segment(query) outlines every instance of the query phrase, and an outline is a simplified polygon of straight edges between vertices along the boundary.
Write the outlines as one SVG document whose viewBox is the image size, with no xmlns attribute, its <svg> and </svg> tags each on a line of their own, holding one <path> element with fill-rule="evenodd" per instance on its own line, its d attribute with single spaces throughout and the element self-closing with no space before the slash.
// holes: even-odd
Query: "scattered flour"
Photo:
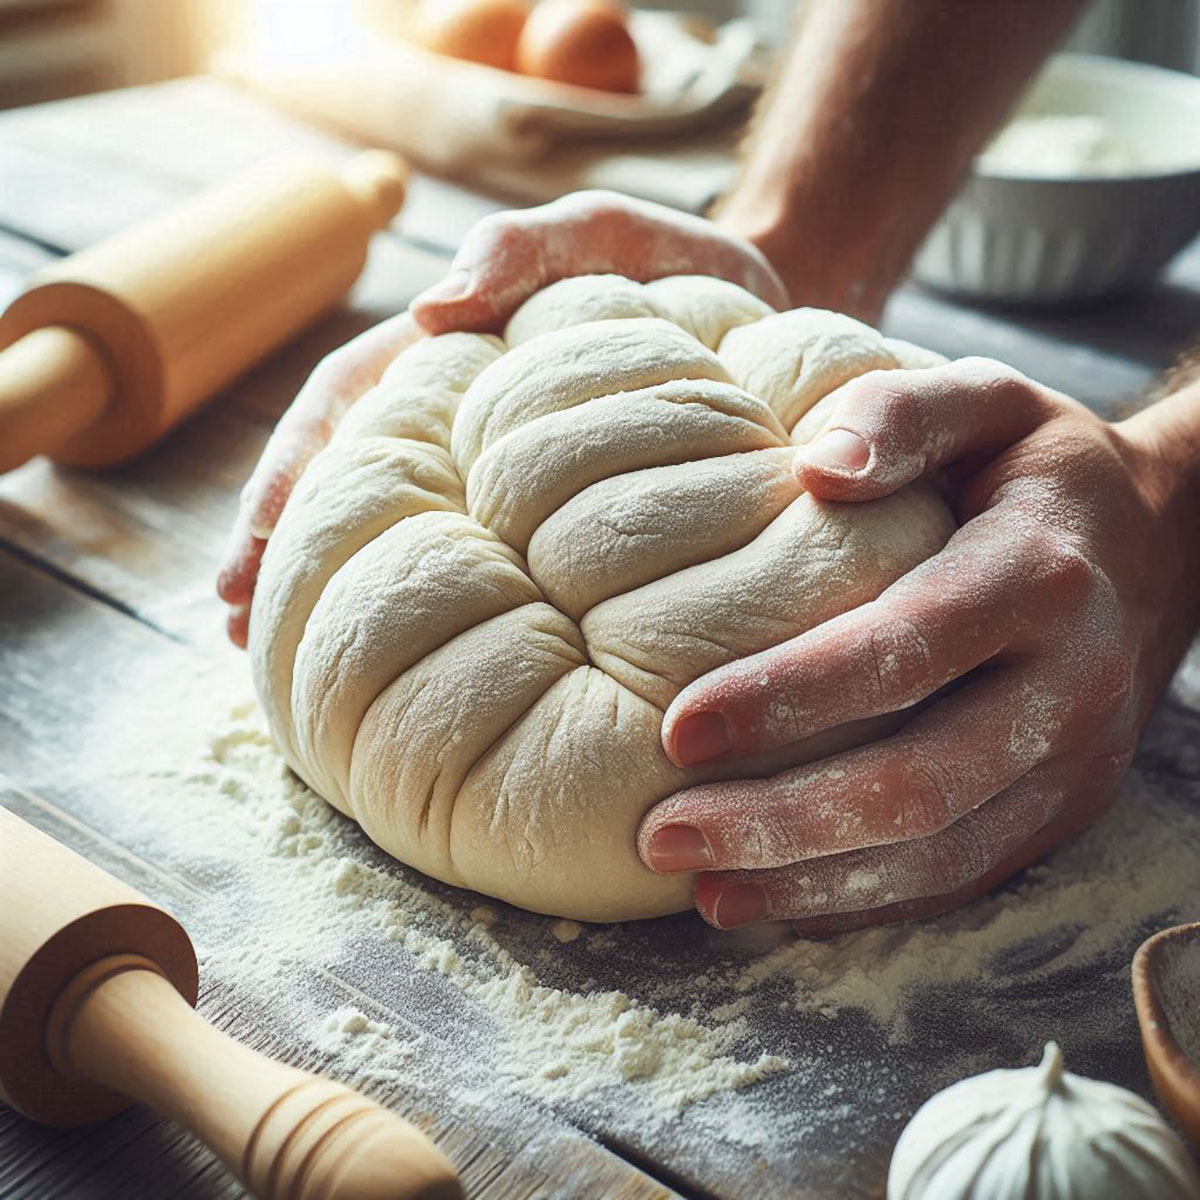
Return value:
<svg viewBox="0 0 1200 1200">
<path fill-rule="evenodd" d="M 997 1065 L 1020 1065 L 1051 1037 L 1063 1044 L 1076 1070 L 1146 1091 L 1129 996 L 1128 955 L 1147 932 L 1192 915 L 1200 884 L 1200 754 L 1193 715 L 1177 702 L 1160 711 L 1116 810 L 1086 835 L 987 899 L 938 920 L 809 943 L 778 923 L 720 935 L 691 915 L 610 927 L 555 921 L 431 881 L 390 859 L 293 776 L 274 750 L 253 700 L 243 659 L 198 676 L 123 679 L 122 696 L 142 696 L 140 709 L 123 702 L 85 727 L 89 764 L 103 748 L 107 821 L 119 795 L 122 843 L 173 869 L 198 898 L 185 915 L 201 953 L 203 978 L 232 984 L 239 1002 L 275 1007 L 277 1020 L 334 1075 L 348 1082 L 388 1081 L 407 1091 L 420 1084 L 499 1113 L 511 1104 L 549 1105 L 586 1129 L 601 1130 L 647 1152 L 666 1144 L 734 1177 L 750 1156 L 772 1164 L 772 1178 L 799 1178 L 813 1162 L 879 1153 L 923 1098 L 957 1078 Z"/>
<path fill-rule="evenodd" d="M 506 919 L 496 907 L 476 905 L 464 911 L 453 888 L 449 901 L 422 886 L 421 877 L 380 854 L 362 855 L 365 839 L 290 772 L 278 755 L 251 694 L 231 703 L 231 692 L 250 687 L 240 663 L 206 680 L 193 681 L 184 717 L 177 704 L 171 721 L 141 713 L 139 725 L 155 724 L 151 745 L 132 758 L 110 738 L 105 773 L 125 782 L 146 816 L 143 833 L 161 859 L 164 839 L 181 847 L 192 860 L 222 861 L 225 871 L 251 878 L 246 899 L 257 919 L 220 932 L 221 940 L 204 946 L 206 966 L 239 981 L 256 978 L 269 989 L 281 962 L 298 959 L 335 963 L 362 938 L 380 936 L 402 944 L 413 967 L 441 975 L 478 1004 L 479 1016 L 496 1022 L 496 1072 L 517 1090 L 543 1099 L 581 1098 L 610 1085 L 636 1080 L 652 1114 L 661 1119 L 717 1092 L 745 1087 L 789 1066 L 783 1057 L 760 1051 L 743 1062 L 736 1055 L 748 1033 L 735 1019 L 714 1028 L 698 1020 L 638 1004 L 619 989 L 573 990 L 543 985 L 533 967 L 515 958 L 492 933 Z M 354 1009 L 305 1015 L 303 1027 L 316 1047 L 333 1051 L 356 1073 L 405 1057 L 407 1043 L 401 1033 Z M 538 924 L 558 948 L 585 936 L 581 923 L 522 914 L 520 920 Z M 168 794 L 172 800 L 169 819 L 157 805 Z"/>
<path fill-rule="evenodd" d="M 311 1032 L 317 1047 L 338 1060 L 358 1078 L 385 1077 L 395 1070 L 397 1064 L 411 1056 L 413 1046 L 393 1026 L 370 1018 L 364 1013 L 352 1007 L 342 1007 L 330 1013 L 321 1027 Z"/>
</svg>

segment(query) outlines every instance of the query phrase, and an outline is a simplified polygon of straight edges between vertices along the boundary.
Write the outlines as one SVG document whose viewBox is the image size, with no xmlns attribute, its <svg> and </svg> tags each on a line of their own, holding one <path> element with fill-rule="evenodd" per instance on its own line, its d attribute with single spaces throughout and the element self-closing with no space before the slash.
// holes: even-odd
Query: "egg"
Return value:
<svg viewBox="0 0 1200 1200">
<path fill-rule="evenodd" d="M 528 0 L 422 0 L 413 16 L 412 37 L 423 47 L 434 52 L 507 70 L 514 70 L 517 45 L 529 13 Z"/>
<path fill-rule="evenodd" d="M 637 48 L 630 34 L 624 10 L 610 0 L 544 0 L 530 14 L 517 44 L 516 59 L 518 71 L 539 78 L 612 92 L 635 93 L 639 90 L 640 65 Z"/>
</svg>

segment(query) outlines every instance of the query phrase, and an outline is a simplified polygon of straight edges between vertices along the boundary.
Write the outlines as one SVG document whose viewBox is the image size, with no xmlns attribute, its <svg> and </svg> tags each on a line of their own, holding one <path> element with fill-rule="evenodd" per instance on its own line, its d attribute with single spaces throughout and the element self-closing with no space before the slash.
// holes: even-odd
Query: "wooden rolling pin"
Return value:
<svg viewBox="0 0 1200 1200">
<path fill-rule="evenodd" d="M 168 912 L 0 807 L 0 1099 L 37 1122 L 72 1126 L 106 1118 L 139 1099 L 181 1124 L 207 1144 L 254 1195 L 279 1200 L 448 1200 L 463 1195 L 453 1167 L 423 1134 L 396 1115 L 339 1084 L 275 1062 L 229 1039 L 196 1014 L 197 960 L 185 930 Z"/>
<path fill-rule="evenodd" d="M 0 319 L 0 471 L 10 470 L 39 452 L 73 465 L 100 466 L 121 462 L 145 448 L 230 380 L 291 337 L 347 292 L 363 268 L 371 233 L 389 224 L 404 200 L 406 169 L 399 157 L 370 150 L 353 158 L 340 173 L 320 162 L 273 164 L 252 172 L 40 271 Z"/>
</svg>

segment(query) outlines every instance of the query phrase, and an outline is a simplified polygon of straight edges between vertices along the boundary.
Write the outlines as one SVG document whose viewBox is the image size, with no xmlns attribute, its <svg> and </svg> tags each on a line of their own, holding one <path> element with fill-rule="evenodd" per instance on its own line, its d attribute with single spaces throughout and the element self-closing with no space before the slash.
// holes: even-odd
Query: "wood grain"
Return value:
<svg viewBox="0 0 1200 1200">
<path fill-rule="evenodd" d="M 364 270 L 369 242 L 399 212 L 408 168 L 397 156 L 376 152 L 359 154 L 338 168 L 317 160 L 264 165 L 210 187 L 167 211 L 44 268 L 3 314 L 0 376 L 5 380 L 0 409 L 0 470 L 7 471 L 39 452 L 68 464 L 106 467 L 129 460 L 273 350 L 300 335 L 342 300 Z"/>
<path fill-rule="evenodd" d="M 0 195 L 0 221 L 28 231 L 42 230 L 49 241 L 66 249 L 88 244 L 105 233 L 94 231 L 129 221 L 122 213 L 161 208 L 164 196 L 180 196 L 275 155 L 318 155 L 336 160 L 349 156 L 353 146 L 282 116 L 262 103 L 214 81 L 196 79 L 24 109 L 3 115 L 4 147 L 0 160 L 7 170 L 5 195 Z M 450 254 L 479 217 L 510 206 L 474 190 L 417 174 L 402 214 L 392 228 L 409 241 Z M 94 182 L 117 179 L 111 203 L 101 195 L 93 212 L 82 211 L 79 188 L 90 178 Z M 22 202 L 38 192 L 51 211 L 43 215 L 31 213 Z M 47 196 L 43 185 L 50 179 L 69 188 L 61 195 Z"/>
<path fill-rule="evenodd" d="M 274 421 L 322 354 L 398 308 L 441 273 L 470 222 L 501 204 L 437 181 L 417 179 L 402 220 L 374 244 L 366 273 L 346 307 L 244 377 L 135 464 L 102 475 L 34 462 L 0 480 L 0 763 L 8 774 L 0 800 L 204 930 L 205 914 L 230 912 L 201 864 L 161 869 L 151 853 L 132 851 L 118 790 L 79 751 L 78 733 L 150 666 L 165 678 L 193 670 L 223 636 L 211 584 L 239 491 Z M 787 1196 L 842 1200 L 881 1195 L 891 1140 L 929 1081 L 865 1025 L 853 1057 L 862 1063 L 838 1084 L 845 1104 L 875 1098 L 855 1119 L 830 1113 L 811 1141 L 771 1156 L 748 1151 L 733 1159 L 690 1135 L 686 1118 L 661 1130 L 631 1129 L 599 1110 L 574 1109 L 569 1118 L 531 1102 L 505 1125 L 488 1125 L 451 1082 L 414 1091 L 382 1084 L 373 1096 L 435 1135 L 460 1168 L 470 1195 L 492 1198 L 558 1196 L 650 1198 L 679 1194 L 744 1200 Z M 341 156 L 350 149 L 216 83 L 187 81 L 0 115 L 0 290 L 11 294 L 23 276 L 57 254 L 88 244 L 249 163 L 286 148 Z M 997 356 L 1107 412 L 1115 412 L 1157 375 L 1200 321 L 1200 252 L 1192 251 L 1155 290 L 1072 319 L 1053 313 L 1019 315 L 964 308 L 916 289 L 903 289 L 888 311 L 887 330 L 949 353 Z M 240 1194 L 210 1154 L 138 1110 L 74 1135 L 41 1130 L 0 1109 L 0 1200 L 131 1196 L 182 1196 L 202 1200 Z M 445 1032 L 358 966 L 339 973 L 303 968 L 293 984 L 336 1008 L 350 1003 L 404 1029 L 432 1063 Z M 291 1041 L 277 1014 L 255 1007 L 234 972 L 204 978 L 200 1008 L 218 1028 L 306 1070 L 328 1065 Z M 997 1055 L 1003 1034 L 953 996 L 932 996 L 916 1050 L 935 1073 L 938 1049 L 947 1037 L 968 1038 L 981 1054 Z M 711 949 L 697 923 L 678 920 L 653 944 L 633 937 L 605 969 L 616 974 L 643 961 L 683 972 Z M 1066 1031 L 1074 1067 L 1145 1089 L 1144 1071 L 1123 1042 L 1096 1042 L 1083 1023 Z M 831 1055 L 818 1015 L 789 1013 L 770 1028 L 797 1057 Z M 784 1078 L 755 1089 L 770 1112 L 797 1111 L 811 1100 Z M 1200 738 L 1200 720 L 1184 709 L 1166 715 L 1181 730 Z M 1107 974 L 1094 981 L 1094 996 L 1116 1004 L 1120 987 Z"/>
<path fill-rule="evenodd" d="M 87 762 L 72 761 L 71 746 L 116 677 L 150 661 L 166 675 L 188 671 L 199 651 L 164 638 L 159 632 L 0 550 L 0 679 L 0 759 L 13 774 L 0 777 L 0 804 L 173 911 L 189 929 L 205 930 L 205 906 L 237 912 L 239 897 L 214 892 L 214 881 L 201 870 L 190 876 L 164 870 L 126 847 L 119 797 L 89 772 Z M 503 1126 L 482 1129 L 477 1113 L 463 1112 L 454 1096 L 440 1093 L 435 1070 L 432 1086 L 420 1090 L 397 1083 L 372 1093 L 374 1099 L 434 1136 L 459 1169 L 470 1196 L 565 1195 L 661 1200 L 677 1194 L 531 1103 Z M 52 1134 L 0 1109 L 0 1197 L 129 1197 L 129 1172 L 135 1172 L 139 1197 L 241 1195 L 213 1164 L 211 1153 L 141 1110 L 71 1134 Z M 210 1023 L 248 1047 L 303 1070 L 327 1070 L 327 1064 L 289 1039 L 288 1031 L 239 995 L 237 981 L 210 970 L 203 975 L 199 1009 Z M 378 1017 L 407 1030 L 433 1064 L 438 1060 L 437 1040 L 413 1024 L 405 1012 L 388 1010 L 331 971 L 321 971 L 296 980 L 296 986 L 326 998 L 330 1012 L 349 1003 L 370 1005 Z"/>
<path fill-rule="evenodd" d="M 26 751 L 24 779 L 61 780 L 61 751 L 52 746 L 85 716 L 94 689 L 64 651 L 71 637 L 28 628 L 31 610 L 52 624 L 62 615 L 80 635 L 99 624 L 111 626 L 110 657 L 126 666 L 139 655 L 161 655 L 163 636 L 201 646 L 223 636 L 210 599 L 214 570 L 239 490 L 272 425 L 321 355 L 392 312 L 443 272 L 446 255 L 427 248 L 457 236 L 443 227 L 412 244 L 392 238 L 377 239 L 367 268 L 348 305 L 236 384 L 221 399 L 132 466 L 105 474 L 71 470 L 39 460 L 0 480 L 0 538 L 9 545 L 0 606 L 8 680 L 56 677 L 57 709 L 40 686 L 0 688 L 0 740 L 13 735 Z M 25 235 L 0 234 L 0 286 L 11 296 L 26 275 L 54 258 L 120 230 L 279 147 L 342 157 L 349 149 L 211 87 L 166 86 L 162 100 L 119 95 L 88 100 L 85 121 L 69 103 L 9 114 L 0 123 L 0 170 L 5 174 L 0 223 Z M 137 1162 L 141 1194 L 219 1196 L 240 1194 L 206 1153 L 193 1146 L 181 1158 L 178 1138 L 142 1114 L 128 1114 L 77 1135 L 64 1155 L 61 1141 L 4 1112 L 2 1126 L 20 1145 L 13 1157 L 0 1153 L 0 1195 L 128 1195 L 123 1161 Z M 596 1195 L 650 1200 L 675 1194 L 569 1127 L 535 1112 L 497 1141 L 455 1118 L 450 1104 L 439 1115 L 406 1111 L 397 1095 L 381 1098 L 406 1116 L 427 1121 L 454 1157 L 472 1196 Z M 104 796 L 65 809 L 27 788 L 10 785 L 0 801 L 146 891 L 171 891 L 179 908 L 202 892 L 177 879 L 166 879 L 74 814 L 104 815 Z M 266 1030 L 249 1024 L 232 982 L 209 979 L 201 1003 L 220 1027 L 249 1043 L 287 1053 Z M 456 205 L 463 228 L 496 204 Z M 424 189 L 426 213 L 445 208 L 436 184 Z M 326 977 L 319 984 L 361 999 L 358 990 Z M 211 137 L 180 137 L 199 123 Z"/>
</svg>

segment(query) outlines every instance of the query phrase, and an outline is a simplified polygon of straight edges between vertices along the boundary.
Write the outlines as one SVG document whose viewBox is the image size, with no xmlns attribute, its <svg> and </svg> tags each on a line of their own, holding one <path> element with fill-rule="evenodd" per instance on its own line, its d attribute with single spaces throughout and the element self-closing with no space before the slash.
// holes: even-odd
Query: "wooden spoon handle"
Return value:
<svg viewBox="0 0 1200 1200">
<path fill-rule="evenodd" d="M 62 993 L 51 1016 L 46 1047 L 57 1068 L 64 1074 L 88 1078 L 145 1103 L 178 1122 L 205 1142 L 257 1197 L 272 1200 L 449 1200 L 463 1196 L 453 1167 L 421 1131 L 372 1101 L 334 1082 L 276 1062 L 224 1036 L 194 1011 L 150 961 L 135 955 L 112 955 L 84 970 Z"/>
</svg>

